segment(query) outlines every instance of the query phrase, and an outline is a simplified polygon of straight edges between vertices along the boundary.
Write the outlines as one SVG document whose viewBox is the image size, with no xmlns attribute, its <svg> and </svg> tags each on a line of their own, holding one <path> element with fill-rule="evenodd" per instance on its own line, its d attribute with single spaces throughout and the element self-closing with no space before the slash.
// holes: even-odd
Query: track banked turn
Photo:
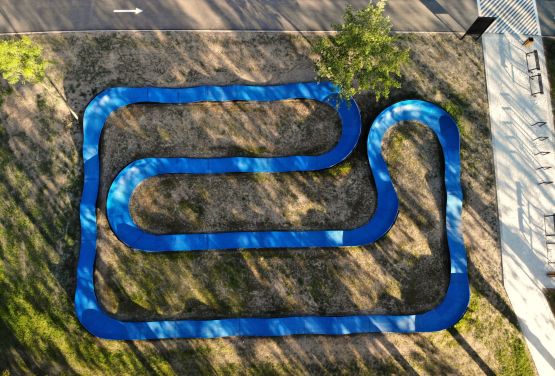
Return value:
<svg viewBox="0 0 555 376">
<path fill-rule="evenodd" d="M 231 336 L 278 336 L 298 334 L 322 334 L 335 335 L 370 332 L 419 332 L 440 330 L 450 327 L 462 317 L 468 305 L 469 295 L 466 254 L 461 231 L 462 197 L 460 182 L 460 144 L 458 128 L 450 115 L 434 104 L 415 100 L 403 101 L 386 108 L 373 122 L 367 141 L 367 153 L 377 192 L 376 212 L 365 225 L 351 230 L 228 232 L 197 234 L 151 234 L 139 228 L 130 217 L 129 204 L 134 189 L 145 179 L 162 174 L 218 174 L 238 172 L 271 172 L 310 171 L 329 168 L 345 159 L 355 147 L 361 132 L 360 116 L 356 102 L 340 100 L 335 87 L 328 83 L 297 83 L 272 86 L 211 86 L 177 89 L 155 88 L 112 88 L 101 93 L 92 100 L 85 110 L 83 126 L 84 189 L 81 204 L 81 244 L 75 301 L 77 315 L 82 324 L 93 334 L 99 337 L 113 339 L 209 338 Z M 134 161 L 121 171 L 111 185 L 107 200 L 107 216 L 113 230 L 120 240 L 132 247 L 145 252 L 203 250 L 238 248 L 320 247 L 356 246 L 372 243 L 386 234 L 394 223 L 398 212 L 398 199 L 381 152 L 382 141 L 387 130 L 399 122 L 416 121 L 429 127 L 436 135 L 444 155 L 446 204 L 446 229 L 450 260 L 450 283 L 442 302 L 431 311 L 409 315 L 298 316 L 263 318 L 236 318 L 201 320 L 122 321 L 110 317 L 99 305 L 94 288 L 94 267 L 97 235 L 96 204 L 100 179 L 99 148 L 102 129 L 109 115 L 119 108 L 136 103 L 188 103 L 206 101 L 269 101 L 287 99 L 313 99 L 327 104 L 336 109 L 342 122 L 342 135 L 335 147 L 321 155 L 266 158 L 234 157 L 224 158 L 147 158 Z"/>
</svg>

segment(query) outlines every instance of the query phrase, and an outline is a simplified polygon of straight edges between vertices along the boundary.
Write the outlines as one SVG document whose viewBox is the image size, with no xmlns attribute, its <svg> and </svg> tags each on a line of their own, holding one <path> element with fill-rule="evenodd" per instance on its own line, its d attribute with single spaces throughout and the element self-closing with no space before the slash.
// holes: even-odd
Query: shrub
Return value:
<svg viewBox="0 0 555 376">
<path fill-rule="evenodd" d="M 314 52 L 319 55 L 316 65 L 319 77 L 329 80 L 339 87 L 341 97 L 348 98 L 363 91 L 373 91 L 376 100 L 389 97 L 390 88 L 400 88 L 399 80 L 401 67 L 408 59 L 408 50 L 400 48 L 397 43 L 397 37 L 391 33 L 392 26 L 389 17 L 384 15 L 386 0 L 380 0 L 376 3 L 370 2 L 367 7 L 359 11 L 354 11 L 352 7 L 348 6 L 343 17 L 344 24 L 334 25 L 334 28 L 338 31 L 336 35 L 323 38 L 314 46 Z"/>
<path fill-rule="evenodd" d="M 29 38 L 25 36 L 19 39 L 5 40 L 0 41 L 0 72 L 2 76 L 9 84 L 14 85 L 20 82 L 25 83 L 29 82 L 32 83 L 40 82 L 44 79 L 47 63 L 42 56 L 42 47 L 35 43 Z"/>
</svg>

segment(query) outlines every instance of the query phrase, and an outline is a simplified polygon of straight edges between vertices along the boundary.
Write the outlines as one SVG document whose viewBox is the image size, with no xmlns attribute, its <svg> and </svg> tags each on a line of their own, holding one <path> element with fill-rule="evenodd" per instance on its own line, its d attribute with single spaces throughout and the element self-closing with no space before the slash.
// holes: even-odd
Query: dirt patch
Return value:
<svg viewBox="0 0 555 376">
<path fill-rule="evenodd" d="M 209 103 L 205 102 L 183 105 L 147 105 L 143 104 L 128 106 L 118 110 L 110 116 L 104 128 L 101 145 L 102 181 L 111 182 L 117 173 L 129 163 L 143 156 L 178 157 L 184 156 L 194 158 L 234 156 L 257 156 L 261 157 L 295 155 L 318 155 L 330 149 L 338 142 L 341 131 L 339 117 L 333 108 L 322 103 L 310 100 L 287 100 L 270 102 L 235 102 Z"/>
</svg>

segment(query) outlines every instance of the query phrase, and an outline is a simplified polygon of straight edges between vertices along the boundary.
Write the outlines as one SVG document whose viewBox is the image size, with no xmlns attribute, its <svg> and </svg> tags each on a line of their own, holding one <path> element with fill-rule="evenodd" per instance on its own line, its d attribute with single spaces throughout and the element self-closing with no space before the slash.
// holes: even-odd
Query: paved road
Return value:
<svg viewBox="0 0 555 376">
<path fill-rule="evenodd" d="M 368 0 L 171 0 L 86 0 L 0 0 L 0 33 L 52 31 L 101 30 L 143 30 L 147 29 L 216 30 L 330 30 L 330 25 L 339 22 L 346 4 L 351 3 L 356 9 L 367 5 Z M 390 0 L 387 11 L 391 17 L 396 31 L 464 31 L 478 15 L 476 0 Z M 114 13 L 113 9 L 135 9 L 136 6 L 144 11 L 140 15 Z"/>
</svg>

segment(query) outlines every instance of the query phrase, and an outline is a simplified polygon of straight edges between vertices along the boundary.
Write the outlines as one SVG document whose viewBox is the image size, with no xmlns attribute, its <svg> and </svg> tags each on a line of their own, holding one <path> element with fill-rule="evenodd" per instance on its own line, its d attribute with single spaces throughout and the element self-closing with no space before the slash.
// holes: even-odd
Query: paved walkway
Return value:
<svg viewBox="0 0 555 376">
<path fill-rule="evenodd" d="M 544 231 L 544 215 L 555 213 L 555 184 L 545 184 L 555 180 L 554 136 L 550 92 L 541 38 L 536 38 L 534 45 L 527 48 L 521 45 L 525 32 L 534 31 L 539 34 L 537 22 L 535 27 L 528 22 L 535 17 L 529 14 L 527 20 L 501 20 L 494 30 L 503 31 L 503 34 L 487 34 L 483 36 L 483 43 L 492 137 L 495 163 L 504 284 L 538 371 L 539 375 L 555 375 L 555 318 L 542 291 L 546 288 L 555 288 L 555 280 L 547 276 L 548 260 Z M 526 52 L 538 50 L 540 61 L 540 68 L 545 94 L 531 95 L 528 70 L 526 62 Z M 519 1 L 515 4 L 529 10 L 532 0 Z M 499 1 L 482 1 L 482 11 L 486 2 L 500 5 Z M 547 123 L 540 127 L 539 120 Z M 552 166 L 551 170 L 542 168 Z"/>
<path fill-rule="evenodd" d="M 332 30 L 332 24 L 340 22 L 346 5 L 350 3 L 355 8 L 362 8 L 368 4 L 368 0 L 167 0 L 163 1 L 141 0 L 126 1 L 118 0 L 87 1 L 81 0 L 0 0 L 0 33 L 24 32 L 103 30 L 242 30 L 311 31 Z M 478 14 L 476 0 L 389 0 L 386 12 L 391 18 L 396 31 L 463 31 L 471 24 Z M 143 12 L 136 15 L 132 13 L 113 13 L 115 9 L 131 9 L 140 8 Z"/>
</svg>

